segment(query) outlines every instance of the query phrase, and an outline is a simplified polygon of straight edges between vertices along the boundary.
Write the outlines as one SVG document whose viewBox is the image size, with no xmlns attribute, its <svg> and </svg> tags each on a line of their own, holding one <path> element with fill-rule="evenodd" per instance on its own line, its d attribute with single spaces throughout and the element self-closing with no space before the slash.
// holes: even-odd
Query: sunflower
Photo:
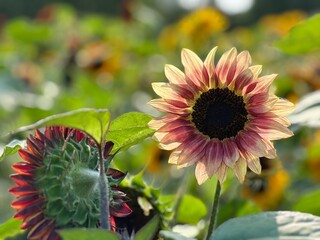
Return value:
<svg viewBox="0 0 320 240">
<path fill-rule="evenodd" d="M 19 155 L 24 161 L 12 165 L 17 174 L 10 175 L 16 184 L 8 191 L 18 197 L 12 202 L 12 207 L 17 211 L 13 217 L 23 220 L 21 228 L 28 230 L 28 239 L 33 239 L 50 240 L 61 239 L 56 231 L 63 228 L 84 227 L 97 227 L 99 224 L 100 213 L 99 206 L 99 194 L 98 181 L 99 177 L 98 166 L 98 149 L 92 139 L 87 136 L 83 133 L 77 130 L 63 127 L 46 127 L 44 134 L 38 130 L 26 140 L 27 146 L 19 150 Z M 121 217 L 129 215 L 131 210 L 124 200 L 125 194 L 116 188 L 118 184 L 125 176 L 125 174 L 115 169 L 108 168 L 106 174 L 112 187 L 110 203 L 111 222 L 113 222 L 113 216 Z M 108 157 L 113 145 L 110 141 L 106 144 L 104 156 Z"/>
<path fill-rule="evenodd" d="M 182 18 L 177 22 L 164 28 L 161 32 L 159 36 L 159 42 L 160 46 L 166 50 L 174 50 L 181 45 L 185 45 L 192 46 L 197 48 L 202 46 L 208 42 L 212 38 L 219 33 L 222 32 L 228 28 L 229 24 L 227 17 L 217 10 L 211 7 L 206 7 L 190 13 Z"/>
<path fill-rule="evenodd" d="M 228 167 L 232 169 L 240 182 L 243 182 L 248 166 L 254 173 L 260 173 L 261 167 L 259 157 L 275 158 L 276 152 L 271 140 L 276 140 L 293 136 L 292 132 L 287 128 L 290 124 L 285 115 L 292 111 L 294 105 L 286 100 L 279 98 L 270 91 L 270 86 L 277 74 L 273 74 L 259 77 L 262 67 L 258 65 L 251 66 L 251 55 L 246 51 L 237 54 L 237 50 L 233 48 L 222 55 L 215 67 L 214 58 L 217 46 L 210 51 L 204 62 L 193 52 L 184 48 L 181 55 L 185 73 L 171 65 L 165 65 L 165 73 L 170 83 L 157 82 L 152 84 L 153 89 L 162 98 L 150 100 L 149 104 L 160 111 L 166 113 L 164 116 L 151 120 L 148 125 L 155 130 L 154 138 L 160 143 L 160 147 L 166 150 L 173 150 L 169 159 L 169 163 L 176 164 L 180 167 L 185 167 L 196 164 L 195 175 L 199 185 L 215 174 L 221 183 L 225 181 Z"/>
</svg>

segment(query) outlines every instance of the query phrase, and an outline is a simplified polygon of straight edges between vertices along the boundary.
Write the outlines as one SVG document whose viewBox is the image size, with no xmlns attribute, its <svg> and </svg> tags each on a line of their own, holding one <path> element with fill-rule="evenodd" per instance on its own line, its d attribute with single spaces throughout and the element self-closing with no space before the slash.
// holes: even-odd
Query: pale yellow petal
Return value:
<svg viewBox="0 0 320 240">
<path fill-rule="evenodd" d="M 241 72 L 246 69 L 250 66 L 252 61 L 251 58 L 250 53 L 247 51 L 243 51 L 239 53 L 237 57 L 237 66 L 235 76 L 236 76 Z"/>
<path fill-rule="evenodd" d="M 181 53 L 181 55 L 182 63 L 185 69 L 185 73 L 189 80 L 190 79 L 196 86 L 200 87 L 204 85 L 204 81 L 203 70 L 204 66 L 202 61 L 195 53 L 188 49 L 184 48 Z"/>
<path fill-rule="evenodd" d="M 221 164 L 221 165 L 218 169 L 216 173 L 218 179 L 221 184 L 224 184 L 222 183 L 226 180 L 227 172 L 228 167 L 224 164 Z"/>
<path fill-rule="evenodd" d="M 295 108 L 295 105 L 287 100 L 279 98 L 275 104 L 273 105 L 272 110 L 275 114 L 282 116 L 290 114 Z"/>
<path fill-rule="evenodd" d="M 169 64 L 166 64 L 165 67 L 165 75 L 169 81 L 170 83 L 177 84 L 185 84 L 185 76 L 183 72 L 181 70 L 174 66 Z"/>
<path fill-rule="evenodd" d="M 169 144 L 159 143 L 159 147 L 162 149 L 170 151 L 171 150 L 175 149 L 181 145 L 182 144 L 178 142 L 174 142 Z"/>
<path fill-rule="evenodd" d="M 255 65 L 248 68 L 251 70 L 251 71 L 253 75 L 253 79 L 259 78 L 258 77 L 262 70 L 262 65 Z"/>
<path fill-rule="evenodd" d="M 151 129 L 155 129 L 156 130 L 162 127 L 167 123 L 165 122 L 160 120 L 154 119 L 152 119 L 148 124 L 148 125 Z"/>
<path fill-rule="evenodd" d="M 261 166 L 259 158 L 255 158 L 253 159 L 247 160 L 247 164 L 250 170 L 257 174 L 260 174 L 261 172 Z"/>
<path fill-rule="evenodd" d="M 209 179 L 209 177 L 207 173 L 206 166 L 202 161 L 198 161 L 196 165 L 195 172 L 196 179 L 199 185 L 203 184 L 203 183 Z"/>
<path fill-rule="evenodd" d="M 213 48 L 209 53 L 206 58 L 204 62 L 204 66 L 205 66 L 208 72 L 210 80 L 211 78 L 214 74 L 215 66 L 214 59 L 216 52 L 218 48 L 217 46 Z"/>
<path fill-rule="evenodd" d="M 179 156 L 181 153 L 181 151 L 176 151 L 176 150 L 172 152 L 169 157 L 168 163 L 173 164 L 177 164 L 177 159 L 178 161 Z"/>
<path fill-rule="evenodd" d="M 233 168 L 233 170 L 236 176 L 240 182 L 241 183 L 245 182 L 244 181 L 247 170 L 247 161 L 243 158 L 241 156 L 235 164 Z"/>
<path fill-rule="evenodd" d="M 155 132 L 153 136 L 153 139 L 159 142 L 161 142 L 161 140 L 169 133 L 165 132 Z"/>
<path fill-rule="evenodd" d="M 237 61 L 236 63 L 237 52 L 236 48 L 232 48 L 232 49 L 228 51 L 223 54 L 218 62 L 215 70 L 218 77 L 220 81 L 223 85 L 229 85 L 232 81 L 234 79 L 234 75 L 236 71 L 236 69 Z"/>
</svg>

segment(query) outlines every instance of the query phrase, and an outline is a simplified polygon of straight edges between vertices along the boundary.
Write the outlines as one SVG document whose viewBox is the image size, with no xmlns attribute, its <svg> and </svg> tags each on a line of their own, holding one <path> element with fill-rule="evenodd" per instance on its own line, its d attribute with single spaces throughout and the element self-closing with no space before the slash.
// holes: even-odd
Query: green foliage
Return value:
<svg viewBox="0 0 320 240">
<path fill-rule="evenodd" d="M 317 48 L 319 48 L 320 44 L 320 14 L 316 14 L 316 15 L 306 20 L 300 24 L 296 26 L 285 36 L 277 41 L 275 45 L 279 48 L 284 52 L 290 54 L 298 54 L 307 53 Z"/>
<path fill-rule="evenodd" d="M 207 209 L 205 204 L 198 198 L 191 195 L 184 195 L 179 206 L 177 213 L 177 221 L 181 223 L 192 224 L 197 224 L 207 213 Z"/>
<path fill-rule="evenodd" d="M 15 235 L 23 232 L 24 231 L 20 228 L 21 222 L 20 220 L 12 219 L 11 219 L 6 222 L 0 225 L 0 239 L 6 239 L 4 238 L 15 236 Z"/>
<path fill-rule="evenodd" d="M 42 127 L 45 126 L 50 126 L 59 125 L 67 127 L 75 128 L 81 130 L 85 132 L 94 139 L 97 143 L 101 143 L 103 138 L 109 126 L 110 122 L 110 112 L 106 109 L 99 109 L 86 108 L 64 113 L 53 115 L 39 121 L 34 124 L 27 126 L 22 127 L 17 130 L 17 132 L 20 132 Z"/>
<path fill-rule="evenodd" d="M 152 135 L 155 132 L 146 125 L 152 118 L 148 115 L 143 113 L 135 112 L 130 112 L 122 115 L 117 118 L 111 123 L 110 127 L 110 131 L 107 136 L 107 141 L 111 141 L 115 144 L 113 150 L 114 153 L 120 149 L 123 150 L 135 144 Z"/>
<path fill-rule="evenodd" d="M 296 239 L 303 240 L 316 239 L 320 238 L 320 231 L 319 227 L 320 221 L 320 217 L 314 216 L 314 215 L 297 212 L 283 211 L 277 212 L 267 212 L 231 219 L 227 221 L 217 228 L 211 236 L 209 240 L 235 240 L 233 239 L 242 240 L 259 240 L 265 239 L 292 240 Z"/>
<path fill-rule="evenodd" d="M 161 231 L 160 232 L 160 236 L 161 236 L 166 240 L 195 240 L 195 238 L 191 238 L 185 237 L 177 233 L 163 230 Z"/>
<path fill-rule="evenodd" d="M 32 17 L 1 20 L 0 47 L 0 116 L 1 128 L 4 133 L 44 118 L 35 124 L 20 128 L 18 132 L 51 125 L 62 125 L 83 130 L 98 143 L 108 140 L 115 143 L 112 153 L 121 150 L 112 163 L 123 171 L 129 171 L 123 185 L 128 188 L 127 196 L 131 198 L 131 190 L 138 195 L 140 210 L 152 210 L 158 217 L 149 222 L 136 236 L 137 240 L 151 238 L 158 229 L 164 239 L 191 240 L 171 231 L 170 227 L 177 223 L 194 224 L 206 219 L 207 209 L 205 205 L 212 197 L 212 184 L 215 177 L 202 186 L 198 186 L 192 173 L 190 178 L 184 178 L 179 171 L 167 164 L 169 152 L 160 151 L 151 140 L 132 148 L 128 148 L 150 136 L 155 132 L 146 125 L 152 119 L 149 115 L 137 112 L 121 113 L 137 109 L 143 112 L 150 112 L 142 106 L 154 94 L 149 83 L 164 81 L 163 65 L 167 63 L 175 65 L 180 63 L 181 48 L 189 48 L 198 53 L 203 60 L 214 44 L 220 45 L 216 60 L 228 46 L 235 46 L 239 51 L 248 50 L 252 57 L 253 64 L 263 65 L 263 72 L 280 73 L 272 87 L 282 97 L 289 98 L 297 103 L 296 111 L 289 116 L 292 131 L 303 133 L 276 145 L 283 170 L 288 171 L 291 184 L 282 192 L 283 200 L 276 204 L 276 210 L 281 208 L 320 215 L 319 191 L 305 193 L 307 189 L 317 189 L 319 183 L 310 179 L 314 176 L 319 176 L 316 165 L 309 166 L 319 155 L 319 138 L 313 128 L 319 128 L 320 122 L 318 115 L 320 102 L 318 71 L 319 52 L 313 51 L 320 47 L 320 13 L 297 25 L 300 20 L 310 13 L 299 11 L 298 15 L 275 14 L 257 19 L 253 25 L 243 25 L 239 22 L 233 27 L 234 20 L 224 16 L 231 26 L 227 31 L 208 30 L 209 22 L 218 27 L 220 21 L 213 16 L 196 15 L 200 21 L 183 21 L 191 11 L 183 11 L 179 8 L 164 12 L 154 4 L 141 2 L 132 8 L 127 4 L 112 6 L 112 10 L 123 11 L 122 16 L 111 10 L 112 15 L 87 13 L 87 8 L 80 13 L 69 5 L 53 4 L 47 5 Z M 63 160 L 59 154 L 51 158 L 50 173 L 38 171 L 46 178 L 46 193 L 53 200 L 47 201 L 51 210 L 46 209 L 46 214 L 53 217 L 60 224 L 71 221 L 67 211 L 74 211 L 73 220 L 78 226 L 95 227 L 99 213 L 97 196 L 89 191 L 97 179 L 97 171 L 92 175 L 88 172 L 73 172 L 73 176 L 64 173 L 63 168 L 76 158 L 86 159 L 90 153 L 87 147 L 73 148 L 67 143 L 67 151 L 72 158 Z M 249 181 L 242 185 L 235 184 L 231 173 L 224 184 L 220 204 L 218 219 L 224 233 L 222 239 L 229 234 L 236 239 L 248 232 L 256 233 L 283 232 L 282 226 L 274 225 L 276 217 L 257 217 L 257 221 L 250 215 L 245 225 L 243 218 L 236 218 L 230 227 L 223 228 L 229 219 L 259 212 L 257 201 L 240 193 L 244 186 L 249 187 Z M 0 201 L 3 205 L 0 223 L 15 211 L 9 207 L 13 197 L 6 191 L 13 183 L 7 178 L 12 171 L 8 161 L 1 161 L 15 153 L 25 145 L 25 141 L 13 140 L 1 139 L 0 166 Z M 90 229 L 61 230 L 64 239 L 120 239 L 114 233 Z M 95 199 L 95 205 L 77 200 L 80 206 L 73 205 L 73 199 L 69 199 L 71 190 L 62 186 L 56 177 L 63 180 L 63 175 L 76 179 L 72 186 L 82 198 L 90 196 L 90 200 Z M 19 221 L 11 220 L 0 226 L 0 240 L 20 232 Z M 299 56 L 287 56 L 270 47 L 276 36 L 282 36 L 294 25 L 291 31 L 274 44 L 287 54 L 302 54 Z M 87 218 L 87 213 L 95 215 L 91 225 L 81 225 Z M 269 239 L 283 239 L 283 236 L 265 236 Z M 262 226 L 264 222 L 275 227 L 266 229 Z M 205 234 L 203 229 L 196 238 L 201 238 Z M 109 177 L 109 185 L 118 184 Z M 259 191 L 264 191 L 268 186 L 263 185 Z M 115 114 L 112 122 L 109 111 Z M 61 207 L 62 200 L 66 203 L 66 207 Z M 315 225 L 308 223 L 310 229 Z M 13 137 L 22 137 L 22 133 Z M 80 148 L 82 154 L 76 154 Z M 219 227 L 217 234 L 222 233 Z"/>
<path fill-rule="evenodd" d="M 0 156 L 0 161 L 9 156 L 16 153 L 19 149 L 25 146 L 25 140 L 20 141 L 15 139 L 16 140 L 13 140 L 8 144 L 5 146 Z"/>
<path fill-rule="evenodd" d="M 113 232 L 103 230 L 99 229 L 71 229 L 67 230 L 63 230 L 59 231 L 59 233 L 62 237 L 63 240 L 107 240 L 105 239 L 112 240 L 120 240 L 120 238 Z"/>
<path fill-rule="evenodd" d="M 6 30 L 10 36 L 16 40 L 18 40 L 24 42 L 29 42 L 44 43 L 48 41 L 50 39 L 51 33 L 49 26 L 48 26 L 41 24 L 32 23 L 26 19 L 18 19 L 16 20 L 11 22 L 6 26 Z"/>
<path fill-rule="evenodd" d="M 134 238 L 134 240 L 150 240 L 154 239 L 154 237 L 157 231 L 158 231 L 160 220 L 158 216 L 156 216 L 148 222 L 142 229 L 138 231 Z"/>
<path fill-rule="evenodd" d="M 318 215 L 320 214 L 320 200 L 319 202 L 320 196 L 320 191 L 314 191 L 303 196 L 294 204 L 293 209 L 295 211 L 299 211 L 313 214 Z"/>
</svg>

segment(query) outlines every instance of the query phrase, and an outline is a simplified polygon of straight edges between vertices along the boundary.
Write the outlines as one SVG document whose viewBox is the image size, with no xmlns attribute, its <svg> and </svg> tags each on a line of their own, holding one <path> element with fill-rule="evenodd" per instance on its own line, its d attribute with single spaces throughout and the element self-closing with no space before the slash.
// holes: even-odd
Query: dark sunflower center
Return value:
<svg viewBox="0 0 320 240">
<path fill-rule="evenodd" d="M 248 113 L 246 109 L 243 97 L 237 95 L 232 91 L 227 88 L 222 89 L 219 88 L 215 89 L 211 89 L 208 91 L 203 93 L 196 101 L 195 105 L 193 106 L 192 119 L 198 130 L 202 133 L 212 138 L 217 138 L 220 140 L 227 138 L 233 137 L 237 135 L 239 131 L 243 130 L 246 122 Z"/>
</svg>

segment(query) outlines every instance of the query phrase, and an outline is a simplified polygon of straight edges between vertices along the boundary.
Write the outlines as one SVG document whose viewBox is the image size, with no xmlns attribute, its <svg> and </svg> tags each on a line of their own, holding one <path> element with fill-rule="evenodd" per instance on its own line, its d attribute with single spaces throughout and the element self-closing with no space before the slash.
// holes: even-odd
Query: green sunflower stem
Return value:
<svg viewBox="0 0 320 240">
<path fill-rule="evenodd" d="M 100 167 L 99 176 L 100 197 L 100 215 L 101 227 L 102 229 L 111 230 L 110 224 L 109 199 L 109 187 L 108 178 L 106 177 L 103 153 L 104 149 L 103 148 L 104 144 L 101 144 L 99 148 L 99 169 Z"/>
<path fill-rule="evenodd" d="M 212 205 L 210 221 L 207 233 L 206 240 L 209 240 L 211 235 L 212 235 L 213 231 L 215 228 L 218 212 L 219 203 L 221 188 L 220 182 L 218 181 L 217 181 L 214 198 L 213 201 L 213 205 Z"/>
</svg>

